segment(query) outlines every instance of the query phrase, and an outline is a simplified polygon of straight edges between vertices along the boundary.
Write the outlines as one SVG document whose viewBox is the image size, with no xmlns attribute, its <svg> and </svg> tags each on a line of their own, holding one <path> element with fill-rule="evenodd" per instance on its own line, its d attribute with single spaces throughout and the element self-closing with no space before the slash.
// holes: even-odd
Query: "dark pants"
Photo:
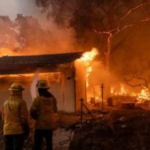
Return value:
<svg viewBox="0 0 150 150">
<path fill-rule="evenodd" d="M 37 129 L 39 130 L 35 130 L 34 138 L 34 142 L 35 150 L 42 150 L 43 140 L 45 140 L 46 144 L 46 150 L 52 150 L 53 149 L 52 146 L 52 137 L 53 133 L 52 135 L 52 130 L 41 130 Z"/>
<path fill-rule="evenodd" d="M 4 150 L 22 150 L 24 145 L 24 134 L 18 134 L 14 135 L 4 135 Z"/>
</svg>

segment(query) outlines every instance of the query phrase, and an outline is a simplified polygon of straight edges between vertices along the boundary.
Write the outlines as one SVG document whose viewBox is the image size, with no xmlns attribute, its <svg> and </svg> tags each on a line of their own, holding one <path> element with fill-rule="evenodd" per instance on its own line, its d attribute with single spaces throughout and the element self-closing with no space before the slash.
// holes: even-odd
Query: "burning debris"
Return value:
<svg viewBox="0 0 150 150">
<path fill-rule="evenodd" d="M 150 94 L 148 88 L 147 88 L 143 86 L 144 87 L 140 90 L 138 91 L 140 92 L 130 92 L 130 91 L 127 87 L 126 88 L 124 84 L 120 84 L 120 86 L 119 90 L 115 90 L 115 88 L 113 87 L 111 87 L 111 97 L 112 97 L 115 102 L 116 100 L 116 105 L 122 102 L 133 102 L 138 106 L 148 106 L 146 107 L 150 106 Z"/>
<path fill-rule="evenodd" d="M 90 52 L 86 52 L 82 54 L 84 55 L 77 61 L 83 62 L 82 63 L 83 66 L 84 64 L 83 73 L 81 73 L 85 75 L 85 79 L 84 79 L 82 75 L 83 80 L 85 80 L 85 89 L 86 93 L 85 100 L 88 106 L 92 109 L 98 109 L 102 107 L 102 103 L 104 102 L 106 106 L 109 98 L 109 96 L 112 100 L 114 105 L 116 106 L 120 106 L 128 103 L 132 105 L 145 105 L 149 106 L 150 98 L 149 89 L 144 86 L 141 87 L 143 88 L 138 88 L 138 90 L 136 90 L 128 86 L 124 83 L 119 84 L 121 85 L 113 86 L 110 81 L 109 86 L 107 88 L 110 86 L 109 91 L 108 93 L 105 92 L 106 88 L 107 77 L 108 78 L 109 78 L 109 74 L 108 72 L 104 73 L 104 70 L 103 65 L 99 65 L 101 72 L 105 74 L 105 76 L 103 79 L 102 76 L 99 77 L 95 74 L 97 74 L 100 72 L 94 65 L 95 61 L 95 57 L 99 54 L 97 49 L 93 48 Z M 98 80 L 100 79 L 98 78 L 102 78 L 102 80 Z M 102 85 L 104 85 L 103 87 L 103 91 L 102 89 Z"/>
</svg>

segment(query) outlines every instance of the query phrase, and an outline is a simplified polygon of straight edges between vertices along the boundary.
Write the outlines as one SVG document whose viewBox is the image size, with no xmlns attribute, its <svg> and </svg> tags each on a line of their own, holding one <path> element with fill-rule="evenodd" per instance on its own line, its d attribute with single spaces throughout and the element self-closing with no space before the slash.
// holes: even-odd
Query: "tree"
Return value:
<svg viewBox="0 0 150 150">
<path fill-rule="evenodd" d="M 143 87 L 149 88 L 150 86 L 150 59 L 148 55 L 148 57 L 144 56 L 141 53 L 142 57 L 136 54 L 127 53 L 122 60 L 122 63 L 120 60 L 120 65 L 119 67 L 115 67 L 115 69 L 119 69 L 116 72 L 118 73 L 118 77 L 117 79 L 123 83 L 130 86 L 131 87 L 140 87 L 145 86 Z M 130 62 L 129 60 L 130 58 Z"/>
<path fill-rule="evenodd" d="M 36 0 L 36 2 L 39 7 L 43 7 L 48 16 L 53 16 L 54 20 L 59 26 L 61 25 L 74 28 L 76 32 L 76 38 L 79 43 L 86 48 L 87 47 L 95 46 L 99 48 L 102 55 L 104 59 L 104 63 L 109 73 L 110 61 L 110 56 L 125 39 L 129 37 L 131 30 L 135 27 L 139 26 L 143 23 L 147 22 L 150 20 L 148 12 L 146 8 L 150 2 L 145 0 L 91 0 L 63 0 Z M 127 32 L 123 34 L 122 38 L 117 40 L 116 45 L 112 45 L 112 41 L 117 35 L 121 33 L 126 30 Z"/>
<path fill-rule="evenodd" d="M 142 24 L 140 28 L 140 30 L 136 30 L 132 33 L 134 38 L 130 38 L 124 41 L 122 45 L 119 48 L 119 50 L 116 50 L 111 56 L 111 73 L 116 73 L 117 77 L 114 81 L 119 81 L 123 83 L 125 83 L 131 87 L 141 88 L 141 86 L 148 88 L 150 87 L 150 53 L 149 36 L 150 38 L 149 24 Z"/>
<path fill-rule="evenodd" d="M 98 34 L 102 34 L 102 35 L 106 41 L 106 46 L 103 51 L 103 53 L 106 59 L 105 60 L 106 66 L 109 66 L 109 58 L 110 54 L 113 50 L 111 48 L 111 39 L 117 34 L 128 27 L 130 27 L 141 22 L 147 21 L 149 19 L 146 11 L 145 10 L 145 2 L 144 4 L 142 0 L 130 0 L 132 1 L 124 0 L 89 0 L 70 0 L 36 0 L 36 2 L 39 7 L 43 7 L 49 16 L 53 16 L 55 22 L 59 25 L 61 25 L 74 28 L 76 32 L 76 38 L 80 44 L 87 44 L 91 40 L 95 42 L 96 42 L 97 47 L 100 42 L 99 40 L 97 43 L 97 38 L 100 37 L 101 39 L 101 35 L 95 35 Z"/>
</svg>

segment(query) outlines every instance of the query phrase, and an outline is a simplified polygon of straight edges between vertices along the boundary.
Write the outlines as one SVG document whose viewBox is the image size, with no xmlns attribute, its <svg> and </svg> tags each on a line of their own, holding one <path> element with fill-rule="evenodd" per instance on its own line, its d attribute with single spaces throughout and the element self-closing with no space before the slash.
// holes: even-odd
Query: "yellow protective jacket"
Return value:
<svg viewBox="0 0 150 150">
<path fill-rule="evenodd" d="M 30 114 L 32 118 L 36 120 L 35 129 L 39 129 L 46 130 L 55 128 L 55 113 L 57 109 L 56 102 L 54 97 L 47 98 L 43 96 L 37 96 L 34 100 L 32 105 L 30 109 Z"/>
<path fill-rule="evenodd" d="M 10 96 L 10 98 L 4 102 L 2 110 L 3 129 L 3 134 L 6 135 L 23 134 L 24 132 L 24 125 L 28 124 L 28 112 L 27 108 L 26 103 L 21 97 L 22 96 Z"/>
</svg>

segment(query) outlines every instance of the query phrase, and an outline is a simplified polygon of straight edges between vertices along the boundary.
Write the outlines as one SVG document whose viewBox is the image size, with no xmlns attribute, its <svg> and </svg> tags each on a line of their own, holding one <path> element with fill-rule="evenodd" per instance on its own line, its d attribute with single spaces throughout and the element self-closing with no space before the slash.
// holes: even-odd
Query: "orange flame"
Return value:
<svg viewBox="0 0 150 150">
<path fill-rule="evenodd" d="M 98 50 L 95 48 L 94 47 L 91 51 L 85 52 L 81 58 L 77 60 L 79 61 L 83 61 L 85 66 L 86 76 L 86 87 L 90 86 L 89 85 L 89 81 L 88 78 L 91 72 L 92 72 L 92 68 L 91 63 L 94 59 L 97 54 L 98 54 Z"/>
<path fill-rule="evenodd" d="M 124 96 L 128 95 L 128 91 L 125 87 L 124 84 L 121 83 L 120 85 L 120 89 L 119 90 L 115 92 L 115 88 L 113 87 L 111 87 L 110 92 L 112 95 L 120 95 Z"/>
<path fill-rule="evenodd" d="M 98 50 L 95 48 L 94 47 L 91 51 L 87 52 L 86 51 L 80 59 L 80 60 L 84 61 L 89 62 L 93 61 L 93 60 L 98 53 Z"/>
<path fill-rule="evenodd" d="M 143 87 L 140 92 L 137 93 L 133 92 L 128 92 L 130 91 L 126 88 L 125 87 L 123 83 L 122 85 L 121 83 L 120 88 L 119 90 L 115 92 L 115 87 L 111 87 L 110 91 L 111 93 L 111 95 L 118 96 L 127 96 L 134 97 L 138 100 L 150 100 L 150 93 L 148 89 L 149 88 L 147 88 L 143 86 Z"/>
<path fill-rule="evenodd" d="M 143 88 L 139 94 L 138 95 L 137 99 L 139 100 L 143 99 L 141 100 L 150 100 L 150 94 L 147 88 L 145 87 L 143 87 Z"/>
</svg>

